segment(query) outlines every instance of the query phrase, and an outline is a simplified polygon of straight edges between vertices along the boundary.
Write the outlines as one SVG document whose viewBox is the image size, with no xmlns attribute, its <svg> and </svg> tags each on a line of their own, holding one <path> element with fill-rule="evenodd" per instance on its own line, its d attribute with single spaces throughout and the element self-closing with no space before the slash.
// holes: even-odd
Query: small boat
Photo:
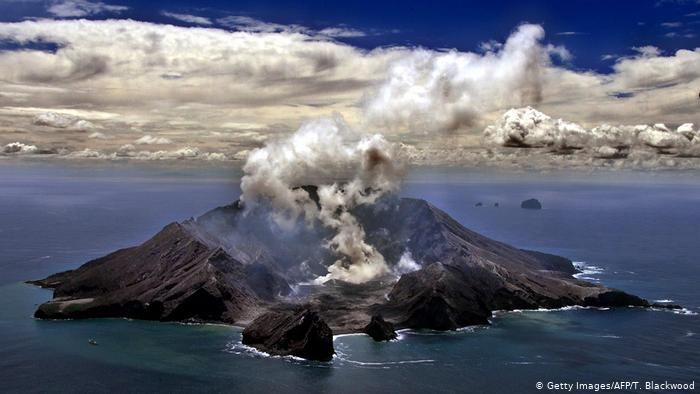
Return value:
<svg viewBox="0 0 700 394">
<path fill-rule="evenodd" d="M 93 339 L 89 339 L 88 342 L 91 345 L 96 345 L 94 346 L 98 345 L 97 341 Z"/>
</svg>

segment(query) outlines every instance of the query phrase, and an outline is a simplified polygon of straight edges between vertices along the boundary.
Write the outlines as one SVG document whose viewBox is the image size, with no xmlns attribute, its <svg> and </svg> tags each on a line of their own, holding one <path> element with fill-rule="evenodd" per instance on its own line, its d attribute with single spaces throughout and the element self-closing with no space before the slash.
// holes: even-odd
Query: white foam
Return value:
<svg viewBox="0 0 700 394">
<path fill-rule="evenodd" d="M 690 316 L 696 316 L 699 314 L 697 313 L 685 308 L 680 308 L 682 309 L 674 309 L 673 312 L 675 314 Z"/>
<path fill-rule="evenodd" d="M 671 303 L 675 301 L 672 299 L 657 299 L 659 300 L 654 300 L 655 303 Z"/>
<path fill-rule="evenodd" d="M 254 357 L 263 358 L 270 358 L 283 360 L 288 361 L 315 363 L 317 362 L 308 360 L 303 358 L 291 355 L 284 356 L 274 355 L 268 353 L 247 345 L 244 345 L 239 341 L 227 344 L 226 351 L 238 355 L 246 355 Z"/>
<path fill-rule="evenodd" d="M 407 360 L 394 361 L 374 362 L 366 362 L 340 358 L 342 361 L 357 365 L 366 366 L 389 366 L 393 365 L 414 364 L 420 364 L 433 363 L 437 360 L 429 359 Z"/>
<path fill-rule="evenodd" d="M 579 272 L 573 275 L 574 278 L 584 280 L 595 281 L 599 281 L 600 279 L 595 277 L 595 275 L 598 275 L 604 272 L 604 268 L 588 264 L 582 261 L 577 261 L 572 263 Z"/>
</svg>

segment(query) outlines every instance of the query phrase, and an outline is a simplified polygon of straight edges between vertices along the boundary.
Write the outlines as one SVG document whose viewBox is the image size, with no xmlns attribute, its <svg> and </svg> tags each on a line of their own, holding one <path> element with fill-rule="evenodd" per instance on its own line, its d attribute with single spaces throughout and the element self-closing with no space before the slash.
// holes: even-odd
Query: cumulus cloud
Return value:
<svg viewBox="0 0 700 394">
<path fill-rule="evenodd" d="M 555 146 L 563 148 L 570 147 L 580 147 L 587 133 L 580 125 L 559 119 L 554 119 L 530 107 L 511 109 L 505 112 L 497 124 L 486 127 L 484 134 L 486 140 L 497 145 L 516 147 L 534 147 Z"/>
<path fill-rule="evenodd" d="M 86 120 L 67 114 L 52 112 L 38 114 L 34 118 L 33 123 L 37 125 L 56 128 L 80 130 L 84 131 L 95 128 L 94 124 Z"/>
<path fill-rule="evenodd" d="M 495 124 L 507 108 L 534 105 L 544 113 L 554 114 L 591 132 L 606 125 L 665 124 L 671 129 L 684 123 L 700 124 L 697 95 L 700 88 L 700 49 L 685 49 L 667 54 L 655 47 L 638 47 L 631 56 L 613 56 L 612 73 L 574 69 L 552 58 L 567 60 L 573 55 L 565 48 L 547 44 L 541 26 L 523 24 L 504 41 L 488 41 L 479 53 L 394 47 L 366 50 L 334 40 L 332 36 L 359 35 L 346 25 L 314 30 L 305 27 L 238 18 L 230 21 L 233 31 L 208 27 L 182 27 L 125 20 L 35 20 L 0 24 L 0 41 L 11 44 L 0 54 L 0 119 L 3 128 L 15 134 L 4 134 L 3 144 L 26 138 L 40 146 L 63 148 L 71 140 L 70 150 L 93 149 L 106 155 L 146 134 L 156 138 L 171 138 L 201 152 L 219 151 L 225 143 L 225 156 L 233 158 L 237 151 L 251 151 L 267 140 L 282 138 L 297 129 L 302 121 L 339 111 L 352 126 L 382 132 L 389 139 L 398 139 L 414 148 L 413 156 L 422 163 L 450 161 L 451 165 L 486 160 L 489 153 L 470 150 L 479 147 L 479 136 L 487 124 Z M 62 122 L 44 122 L 62 130 L 63 141 L 56 140 L 56 133 L 47 133 L 47 125 L 34 124 L 32 116 L 49 111 L 86 119 L 110 140 L 83 135 L 72 125 L 61 127 Z M 614 155 L 602 145 L 617 149 L 619 139 L 632 138 L 634 144 L 657 150 L 638 140 L 636 131 L 612 125 L 621 135 L 597 146 L 599 156 Z M 36 43 L 56 45 L 53 51 L 38 50 Z M 451 130 L 443 135 L 432 130 Z"/>
<path fill-rule="evenodd" d="M 540 44 L 545 32 L 539 25 L 521 25 L 505 42 L 502 47 L 491 45 L 483 48 L 488 50 L 485 54 L 465 53 L 454 51 L 440 52 L 418 49 L 392 64 L 386 78 L 375 91 L 370 93 L 365 102 L 365 113 L 369 121 L 388 127 L 429 130 L 451 130 L 474 125 L 482 114 L 505 106 L 540 102 L 542 98 L 543 71 L 549 64 L 549 54 L 553 49 Z"/>
<path fill-rule="evenodd" d="M 337 255 L 337 261 L 328 268 L 328 275 L 317 278 L 318 282 L 337 279 L 355 283 L 361 283 L 387 273 L 389 269 L 381 253 L 365 241 L 365 232 L 351 211 L 357 206 L 373 203 L 383 195 L 398 190 L 401 178 L 401 168 L 396 159 L 397 155 L 396 147 L 388 142 L 380 135 L 361 135 L 350 128 L 341 117 L 323 118 L 306 123 L 288 139 L 273 141 L 250 153 L 243 168 L 244 175 L 241 181 L 242 199 L 246 204 L 254 204 L 262 201 L 271 204 L 275 211 L 273 217 L 280 226 L 287 226 L 301 218 L 310 223 L 317 221 L 333 232 L 326 246 Z M 318 185 L 316 202 L 309 192 L 303 185 Z"/>
<path fill-rule="evenodd" d="M 195 147 L 185 147 L 169 151 L 165 150 L 153 151 L 149 151 L 145 150 L 137 151 L 134 145 L 126 144 L 120 147 L 115 152 L 107 152 L 89 148 L 65 153 L 58 157 L 64 157 L 70 159 L 92 159 L 115 160 L 124 160 L 128 159 L 133 160 L 156 161 L 180 160 L 224 161 L 229 159 L 225 154 L 217 152 L 203 152 L 199 149 Z"/>
<path fill-rule="evenodd" d="M 156 137 L 149 135 L 145 135 L 133 142 L 138 145 L 149 145 L 168 144 L 172 143 L 172 141 L 164 137 Z"/>
<path fill-rule="evenodd" d="M 604 124 L 588 130 L 577 124 L 560 119 L 554 119 L 530 107 L 507 110 L 498 122 L 484 129 L 484 141 L 489 145 L 520 148 L 541 148 L 546 147 L 556 152 L 564 152 L 571 149 L 578 149 L 600 158 L 623 158 L 628 156 L 631 150 L 645 150 L 645 148 L 653 148 L 653 152 L 660 154 L 676 154 L 682 156 L 693 156 L 700 141 L 700 135 L 695 131 L 692 123 L 683 124 L 673 131 L 661 123 L 650 125 L 612 125 Z"/>
<path fill-rule="evenodd" d="M 112 5 L 97 1 L 97 2 L 82 0 L 62 0 L 53 2 L 47 9 L 48 12 L 57 17 L 63 18 L 82 17 L 106 13 L 120 13 L 129 9 L 128 7 L 119 5 Z"/>
<path fill-rule="evenodd" d="M 88 138 L 93 139 L 100 139 L 105 140 L 103 139 L 108 139 L 109 137 L 103 133 L 99 132 L 94 132 L 89 135 L 88 134 Z"/>
<path fill-rule="evenodd" d="M 172 12 L 164 11 L 161 14 L 167 17 L 175 19 L 184 22 L 193 24 L 204 25 L 212 25 L 212 21 L 208 18 L 189 14 L 176 13 Z"/>
<path fill-rule="evenodd" d="M 19 155 L 24 154 L 30 154 L 37 153 L 38 149 L 35 145 L 30 145 L 19 142 L 13 142 L 7 144 L 3 146 L 2 152 L 6 154 L 15 154 Z"/>
</svg>

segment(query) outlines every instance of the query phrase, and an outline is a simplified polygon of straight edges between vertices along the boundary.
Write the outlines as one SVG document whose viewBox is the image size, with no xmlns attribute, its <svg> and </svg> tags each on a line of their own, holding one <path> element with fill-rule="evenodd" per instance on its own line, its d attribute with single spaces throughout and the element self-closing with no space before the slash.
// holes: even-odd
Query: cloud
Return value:
<svg viewBox="0 0 700 394">
<path fill-rule="evenodd" d="M 568 147 L 580 147 L 582 140 L 588 132 L 577 124 L 559 119 L 554 119 L 530 107 L 507 110 L 498 123 L 487 127 L 484 132 L 485 139 L 489 142 L 504 146 L 515 147 L 537 147 L 554 146 L 564 149 Z"/>
<path fill-rule="evenodd" d="M 697 146 L 700 142 L 700 134 L 693 129 L 693 124 L 689 123 L 683 124 L 673 131 L 661 123 L 650 125 L 621 125 L 615 126 L 604 124 L 588 130 L 577 124 L 560 119 L 554 119 L 530 107 L 507 110 L 497 123 L 484 129 L 484 141 L 488 144 L 506 147 L 525 148 L 549 148 L 551 152 L 559 152 L 568 153 L 572 150 L 581 150 L 596 157 L 611 158 L 622 158 L 627 156 L 630 150 L 648 151 L 652 148 L 652 152 L 660 154 L 674 154 L 682 156 L 688 156 L 698 149 Z"/>
<path fill-rule="evenodd" d="M 166 144 L 170 144 L 173 142 L 172 141 L 166 138 L 162 137 L 154 137 L 150 135 L 145 135 L 133 142 L 138 145 L 151 145 Z"/>
<path fill-rule="evenodd" d="M 199 149 L 195 147 L 185 147 L 168 151 L 164 150 L 154 151 L 136 151 L 134 146 L 128 144 L 121 147 L 116 152 L 105 152 L 94 149 L 88 148 L 71 152 L 66 152 L 60 156 L 69 159 L 88 159 L 111 160 L 133 160 L 156 161 L 180 160 L 224 161 L 229 159 L 225 154 L 217 152 L 203 152 Z"/>
<path fill-rule="evenodd" d="M 32 154 L 37 152 L 38 148 L 34 145 L 30 145 L 19 142 L 12 142 L 14 143 L 9 143 L 3 146 L 2 152 L 6 154 L 15 154 L 19 155 L 24 154 Z"/>
<path fill-rule="evenodd" d="M 368 35 L 365 32 L 345 26 L 327 27 L 319 30 L 315 30 L 298 24 L 282 24 L 267 22 L 247 16 L 238 15 L 234 15 L 217 19 L 217 23 L 223 26 L 241 31 L 255 33 L 277 33 L 300 34 L 323 38 L 345 38 L 362 37 Z"/>
<path fill-rule="evenodd" d="M 660 24 L 662 25 L 660 26 L 667 28 L 677 28 L 682 26 L 683 24 L 680 22 L 665 22 Z"/>
<path fill-rule="evenodd" d="M 95 128 L 94 124 L 86 120 L 71 115 L 53 112 L 49 112 L 45 113 L 42 113 L 35 116 L 33 122 L 35 125 L 46 126 L 55 128 L 79 130 L 86 131 Z"/>
<path fill-rule="evenodd" d="M 318 31 L 317 35 L 329 37 L 340 38 L 344 38 L 363 37 L 367 35 L 365 32 L 355 29 L 344 27 L 333 27 L 329 28 L 325 28 Z"/>
<path fill-rule="evenodd" d="M 167 17 L 175 19 L 180 21 L 193 24 L 204 25 L 213 25 L 212 21 L 208 18 L 200 16 L 163 11 L 161 14 Z"/>
<path fill-rule="evenodd" d="M 84 0 L 62 0 L 53 2 L 48 8 L 47 11 L 53 15 L 62 18 L 84 17 L 106 13 L 120 13 L 129 9 L 129 7 L 118 5 L 112 5 L 101 2 L 95 2 Z"/>
<path fill-rule="evenodd" d="M 641 56 L 646 58 L 657 57 L 661 55 L 661 50 L 657 47 L 649 45 L 646 46 L 636 47 L 631 48 Z"/>
<path fill-rule="evenodd" d="M 282 32 L 289 33 L 304 33 L 307 29 L 303 26 L 291 24 L 287 25 L 269 22 L 265 22 L 248 16 L 236 15 L 224 17 L 216 20 L 218 24 L 241 31 L 259 33 L 278 33 Z"/>
<path fill-rule="evenodd" d="M 88 137 L 88 138 L 93 139 L 108 139 L 109 137 L 103 133 L 99 132 L 92 132 Z"/>
<path fill-rule="evenodd" d="M 488 151 L 480 152 L 480 135 L 486 125 L 494 124 L 508 108 L 530 105 L 557 118 L 568 119 L 589 131 L 601 124 L 615 125 L 664 123 L 671 129 L 684 123 L 700 124 L 697 94 L 700 88 L 700 49 L 684 49 L 668 54 L 653 46 L 638 46 L 630 56 L 611 55 L 611 72 L 575 69 L 565 62 L 572 54 L 564 47 L 547 44 L 542 27 L 528 24 L 518 28 L 504 41 L 488 41 L 479 53 L 406 47 L 390 47 L 367 50 L 344 43 L 305 28 L 286 25 L 253 28 L 254 21 L 247 21 L 252 31 L 229 31 L 217 28 L 187 27 L 123 20 L 40 20 L 0 24 L 0 41 L 8 46 L 0 54 L 0 126 L 3 130 L 2 143 L 27 140 L 43 148 L 76 151 L 91 149 L 109 158 L 120 147 L 146 135 L 170 139 L 200 151 L 194 159 L 204 159 L 206 152 L 221 153 L 232 160 L 237 152 L 257 149 L 263 142 L 286 138 L 306 120 L 338 112 L 354 127 L 385 133 L 386 138 L 414 148 L 413 157 L 421 163 L 491 163 Z M 75 116 L 90 123 L 109 139 L 91 138 L 79 127 L 34 124 L 34 116 L 50 112 Z M 525 149 L 492 154 L 505 160 L 526 155 Z M 645 145 L 644 153 L 663 166 L 667 157 L 656 161 L 655 148 Z M 52 51 L 37 49 L 36 43 L 52 44 Z M 674 163 L 685 163 L 674 155 Z M 50 127 L 62 133 L 49 133 Z"/>
<path fill-rule="evenodd" d="M 369 122 L 390 128 L 429 130 L 454 130 L 475 124 L 483 113 L 507 106 L 540 102 L 542 98 L 543 71 L 549 64 L 549 49 L 541 44 L 545 32 L 539 25 L 522 25 L 508 38 L 502 47 L 490 46 L 495 51 L 489 51 L 482 55 L 455 51 L 439 52 L 420 49 L 411 52 L 391 65 L 387 77 L 365 100 L 364 109 Z"/>
<path fill-rule="evenodd" d="M 565 32 L 560 32 L 556 33 L 556 35 L 563 36 L 567 36 L 582 35 L 586 34 L 586 33 L 575 31 L 563 31 Z"/>
</svg>

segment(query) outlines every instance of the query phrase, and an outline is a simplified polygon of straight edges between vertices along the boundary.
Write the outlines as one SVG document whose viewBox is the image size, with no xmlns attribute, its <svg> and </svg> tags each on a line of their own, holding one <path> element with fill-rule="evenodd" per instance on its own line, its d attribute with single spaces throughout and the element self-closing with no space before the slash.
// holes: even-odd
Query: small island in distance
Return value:
<svg viewBox="0 0 700 394">
<path fill-rule="evenodd" d="M 521 202 L 521 208 L 525 209 L 534 210 L 540 210 L 542 209 L 542 205 L 540 201 L 534 198 L 530 198 L 532 199 L 528 199 Z"/>
<path fill-rule="evenodd" d="M 488 238 L 464 227 L 444 212 L 424 200 L 386 196 L 379 205 L 355 207 L 354 212 L 373 244 L 385 257 L 391 272 L 365 283 L 352 283 L 336 280 L 319 283 L 308 279 L 324 275 L 334 258 L 321 244 L 326 234 L 317 226 L 301 226 L 293 236 L 275 233 L 265 218 L 268 213 L 260 206 L 248 209 L 238 201 L 181 223 L 172 223 L 141 245 L 120 250 L 89 262 L 75 270 L 55 274 L 29 283 L 54 289 L 54 299 L 38 307 L 34 317 L 46 319 L 72 319 L 114 317 L 167 321 L 216 322 L 244 326 L 243 342 L 271 354 L 295 356 L 328 362 L 333 356 L 332 334 L 363 332 L 380 341 L 395 338 L 394 328 L 449 330 L 471 325 L 487 325 L 495 310 L 558 308 L 573 306 L 598 307 L 645 307 L 678 308 L 674 305 L 658 305 L 624 292 L 574 278 L 577 271 L 569 259 L 540 252 L 522 250 Z M 311 199 L 318 200 L 315 186 L 303 186 Z"/>
</svg>

